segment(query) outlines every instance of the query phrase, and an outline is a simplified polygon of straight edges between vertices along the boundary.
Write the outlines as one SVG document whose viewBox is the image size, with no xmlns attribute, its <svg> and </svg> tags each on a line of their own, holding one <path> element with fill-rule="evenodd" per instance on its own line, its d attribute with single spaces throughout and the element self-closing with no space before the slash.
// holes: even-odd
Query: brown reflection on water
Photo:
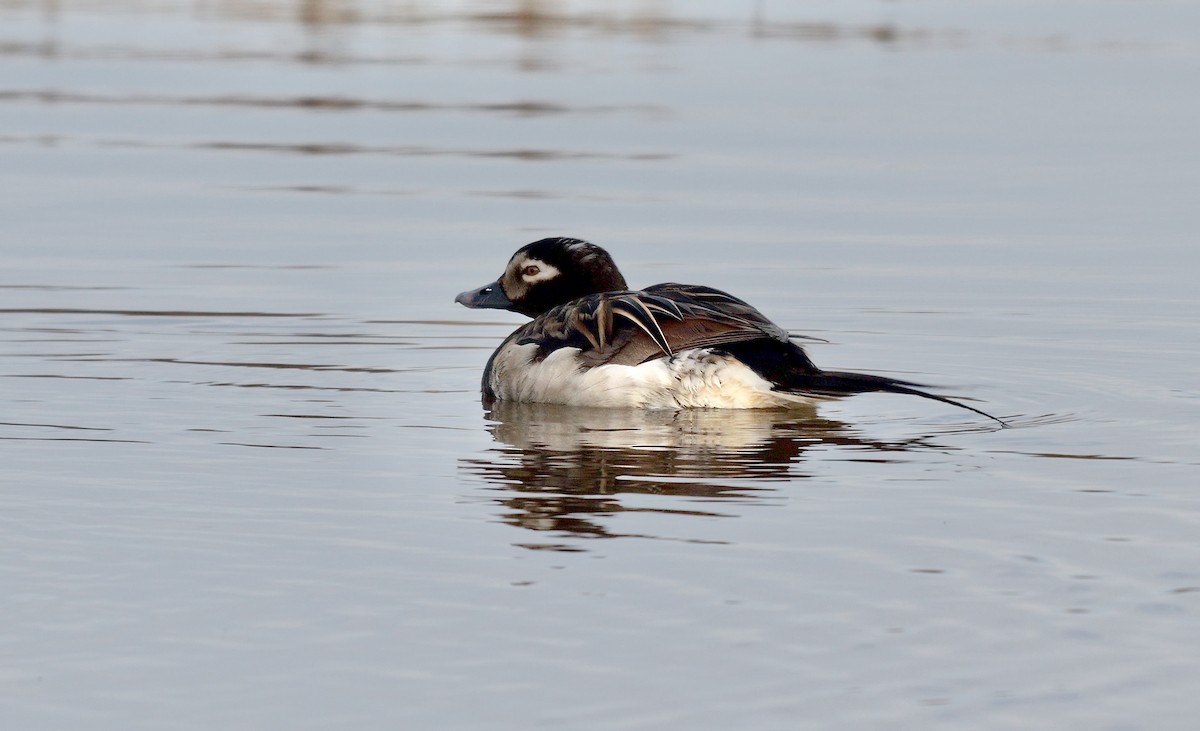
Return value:
<svg viewBox="0 0 1200 731">
<path fill-rule="evenodd" d="M 663 108 L 646 105 L 588 105 L 580 106 L 533 100 L 517 100 L 506 102 L 450 104 L 413 100 L 364 99 L 332 95 L 289 96 L 241 95 L 186 96 L 165 94 L 109 94 L 42 89 L 38 90 L 21 89 L 17 90 L 0 90 L 0 103 L 72 104 L 152 106 L 202 106 L 308 110 L 327 112 L 369 111 L 382 112 L 443 112 L 490 113 L 523 117 L 574 114 L 591 116 L 616 112 L 630 112 L 660 116 L 666 113 Z"/>
<path fill-rule="evenodd" d="M 899 452 L 935 448 L 923 437 L 892 441 L 866 439 L 843 422 L 819 417 L 813 409 L 784 411 L 752 410 L 721 411 L 715 410 L 656 411 L 578 408 L 555 405 L 496 402 L 488 413 L 489 430 L 499 444 L 483 456 L 463 459 L 459 468 L 504 491 L 497 501 L 502 508 L 501 520 L 513 526 L 564 537 L 589 538 L 634 537 L 685 540 L 691 539 L 621 532 L 606 527 L 606 517 L 629 512 L 712 517 L 734 517 L 733 507 L 743 503 L 767 504 L 789 497 L 784 491 L 810 476 L 802 467 L 808 452 L 833 447 L 868 452 L 872 461 L 900 460 Z M 524 547 L 557 550 L 580 550 L 566 543 L 519 543 Z M 633 495 L 663 496 L 663 501 L 628 500 Z"/>
<path fill-rule="evenodd" d="M 610 153 L 532 148 L 500 149 L 462 149 L 419 146 L 374 146 L 335 142 L 291 143 L 224 141 L 200 142 L 184 144 L 163 144 L 131 139 L 122 140 L 99 140 L 95 144 L 104 147 L 151 150 L 172 149 L 183 149 L 323 156 L 362 155 L 412 157 L 454 157 L 515 160 L 527 162 L 601 161 L 655 162 L 673 159 L 675 155 L 664 153 Z M 0 141 L 17 142 L 17 140 L 4 140 L 0 137 Z"/>
<path fill-rule="evenodd" d="M 385 2 L 363 0 L 206 0 L 202 2 L 147 3 L 142 0 L 0 0 L 0 10 L 36 10 L 45 23 L 57 23 L 79 12 L 142 17 L 178 15 L 243 24 L 291 24 L 304 30 L 307 48 L 177 48 L 126 43 L 83 45 L 53 37 L 43 40 L 0 38 L 0 56 L 32 56 L 55 59 L 208 62 L 274 62 L 327 65 L 394 64 L 508 65 L 521 72 L 555 71 L 578 64 L 546 51 L 545 41 L 583 34 L 664 44 L 693 36 L 719 42 L 740 38 L 762 43 L 846 44 L 867 43 L 893 48 L 965 49 L 992 43 L 1004 47 L 1052 53 L 1143 53 L 1164 48 L 1161 42 L 1127 39 L 1082 39 L 1069 32 L 1024 35 L 1016 32 L 993 37 L 974 29 L 898 25 L 894 22 L 838 22 L 819 16 L 796 18 L 793 9 L 779 11 L 785 4 L 746 1 L 729 17 L 706 16 L 685 3 L 645 0 L 606 7 L 598 3 L 570 4 L 548 0 L 478 0 L 455 7 L 432 0 Z M 365 54 L 354 49 L 361 28 L 406 28 L 420 33 L 431 27 L 465 25 L 481 33 L 515 36 L 526 42 L 502 59 L 473 57 L 449 59 L 428 55 Z M 1197 53 L 1195 41 L 1170 44 L 1176 52 Z"/>
<path fill-rule="evenodd" d="M 111 315 L 141 317 L 221 318 L 315 318 L 321 316 L 315 313 L 291 313 L 248 311 L 209 311 L 175 310 L 117 309 L 71 308 L 0 308 L 0 314 L 39 314 L 58 315 L 71 314 L 94 315 Z"/>
<path fill-rule="evenodd" d="M 580 32 L 610 36 L 622 36 L 650 42 L 666 42 L 684 35 L 736 35 L 755 39 L 829 43 L 833 42 L 864 41 L 888 44 L 903 42 L 918 45 L 962 45 L 968 37 L 964 32 L 900 27 L 892 23 L 841 23 L 824 20 L 797 20 L 776 15 L 762 2 L 744 2 L 741 13 L 722 19 L 688 12 L 686 3 L 676 7 L 661 0 L 647 0 L 613 7 L 598 5 L 575 7 L 552 0 L 479 0 L 454 9 L 433 0 L 396 3 L 355 0 L 219 0 L 176 6 L 148 6 L 135 0 L 118 0 L 101 4 L 74 0 L 0 0 L 0 8 L 36 6 L 47 20 L 56 21 L 67 11 L 83 9 L 116 13 L 149 15 L 175 12 L 208 18 L 247 22 L 294 23 L 313 36 L 335 41 L 334 47 L 312 48 L 293 59 L 305 63 L 342 63 L 357 60 L 345 57 L 336 36 L 363 26 L 426 26 L 464 23 L 481 32 L 511 35 L 535 42 Z M 519 66 L 533 71 L 555 66 L 553 59 L 523 59 Z M 23 49 L 47 55 L 63 52 L 53 44 Z"/>
</svg>

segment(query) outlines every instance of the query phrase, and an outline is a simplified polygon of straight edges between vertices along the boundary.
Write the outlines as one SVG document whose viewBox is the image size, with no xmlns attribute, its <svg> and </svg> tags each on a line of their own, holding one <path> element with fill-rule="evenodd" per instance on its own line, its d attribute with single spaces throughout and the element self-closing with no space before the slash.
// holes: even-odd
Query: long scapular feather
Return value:
<svg viewBox="0 0 1200 731">
<path fill-rule="evenodd" d="M 642 300 L 637 297 L 625 297 L 611 301 L 612 310 L 614 315 L 621 315 L 644 331 L 659 347 L 666 355 L 671 356 L 673 353 L 662 330 L 653 313 Z"/>
<path fill-rule="evenodd" d="M 679 321 L 684 321 L 684 316 L 677 303 L 670 299 L 654 295 L 647 295 L 643 294 L 637 298 L 647 309 L 664 314 L 673 319 Z"/>
<path fill-rule="evenodd" d="M 594 320 L 598 341 L 598 350 L 602 352 L 605 348 L 608 335 L 611 329 L 611 314 L 609 301 L 602 299 L 597 303 L 594 315 Z"/>
<path fill-rule="evenodd" d="M 571 321 L 571 328 L 585 337 L 594 350 L 603 351 L 602 340 L 597 338 L 590 329 L 587 324 L 576 319 Z M 600 337 L 604 337 L 601 332 Z"/>
<path fill-rule="evenodd" d="M 787 331 L 787 337 L 791 340 L 802 340 L 827 344 L 831 342 L 826 339 L 795 332 L 793 331 Z"/>
</svg>

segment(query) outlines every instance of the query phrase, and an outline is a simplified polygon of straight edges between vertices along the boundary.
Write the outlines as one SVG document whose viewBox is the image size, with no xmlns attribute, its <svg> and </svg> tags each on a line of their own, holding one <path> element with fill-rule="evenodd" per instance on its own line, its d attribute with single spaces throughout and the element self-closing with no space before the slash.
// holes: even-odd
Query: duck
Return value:
<svg viewBox="0 0 1200 731">
<path fill-rule="evenodd" d="M 581 407 L 628 407 L 646 409 L 781 409 L 807 407 L 828 399 L 866 392 L 884 392 L 917 396 L 968 410 L 1006 426 L 1004 421 L 973 406 L 924 390 L 924 385 L 873 374 L 821 370 L 791 334 L 744 301 L 722 290 L 700 285 L 662 283 L 632 291 L 609 253 L 598 245 L 573 237 L 542 238 L 517 249 L 496 281 L 458 294 L 454 301 L 467 307 L 513 311 L 533 318 L 505 338 L 486 363 L 480 387 L 485 404 L 500 401 L 558 404 Z"/>
</svg>

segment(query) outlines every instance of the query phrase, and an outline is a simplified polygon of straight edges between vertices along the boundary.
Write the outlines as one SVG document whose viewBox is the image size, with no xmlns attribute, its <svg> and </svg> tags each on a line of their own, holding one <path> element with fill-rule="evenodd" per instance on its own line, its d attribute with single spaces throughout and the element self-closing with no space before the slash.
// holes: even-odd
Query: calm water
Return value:
<svg viewBox="0 0 1200 731">
<path fill-rule="evenodd" d="M 1200 682 L 1200 296 L 1195 292 L 1200 224 L 1200 3 L 1098 2 L 376 2 L 0 0 L 0 710 L 3 729 L 1193 729 Z M 669 280 L 716 285 L 750 300 L 783 326 L 827 340 L 808 348 L 818 364 L 926 381 L 1013 421 L 1010 430 L 935 402 L 889 395 L 857 396 L 802 413 L 635 413 L 515 405 L 483 411 L 476 391 L 484 360 L 520 317 L 458 308 L 453 294 L 492 279 L 518 245 L 551 234 L 581 235 L 609 248 L 634 286 Z"/>
</svg>

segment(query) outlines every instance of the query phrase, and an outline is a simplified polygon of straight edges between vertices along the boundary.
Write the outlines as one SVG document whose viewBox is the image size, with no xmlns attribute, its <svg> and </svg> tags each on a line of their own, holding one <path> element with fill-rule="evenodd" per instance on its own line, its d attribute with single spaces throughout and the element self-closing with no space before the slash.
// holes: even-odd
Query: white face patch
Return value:
<svg viewBox="0 0 1200 731">
<path fill-rule="evenodd" d="M 560 272 L 557 268 L 538 259 L 524 258 L 518 263 L 517 272 L 522 281 L 530 285 L 549 280 L 559 276 Z"/>
</svg>

